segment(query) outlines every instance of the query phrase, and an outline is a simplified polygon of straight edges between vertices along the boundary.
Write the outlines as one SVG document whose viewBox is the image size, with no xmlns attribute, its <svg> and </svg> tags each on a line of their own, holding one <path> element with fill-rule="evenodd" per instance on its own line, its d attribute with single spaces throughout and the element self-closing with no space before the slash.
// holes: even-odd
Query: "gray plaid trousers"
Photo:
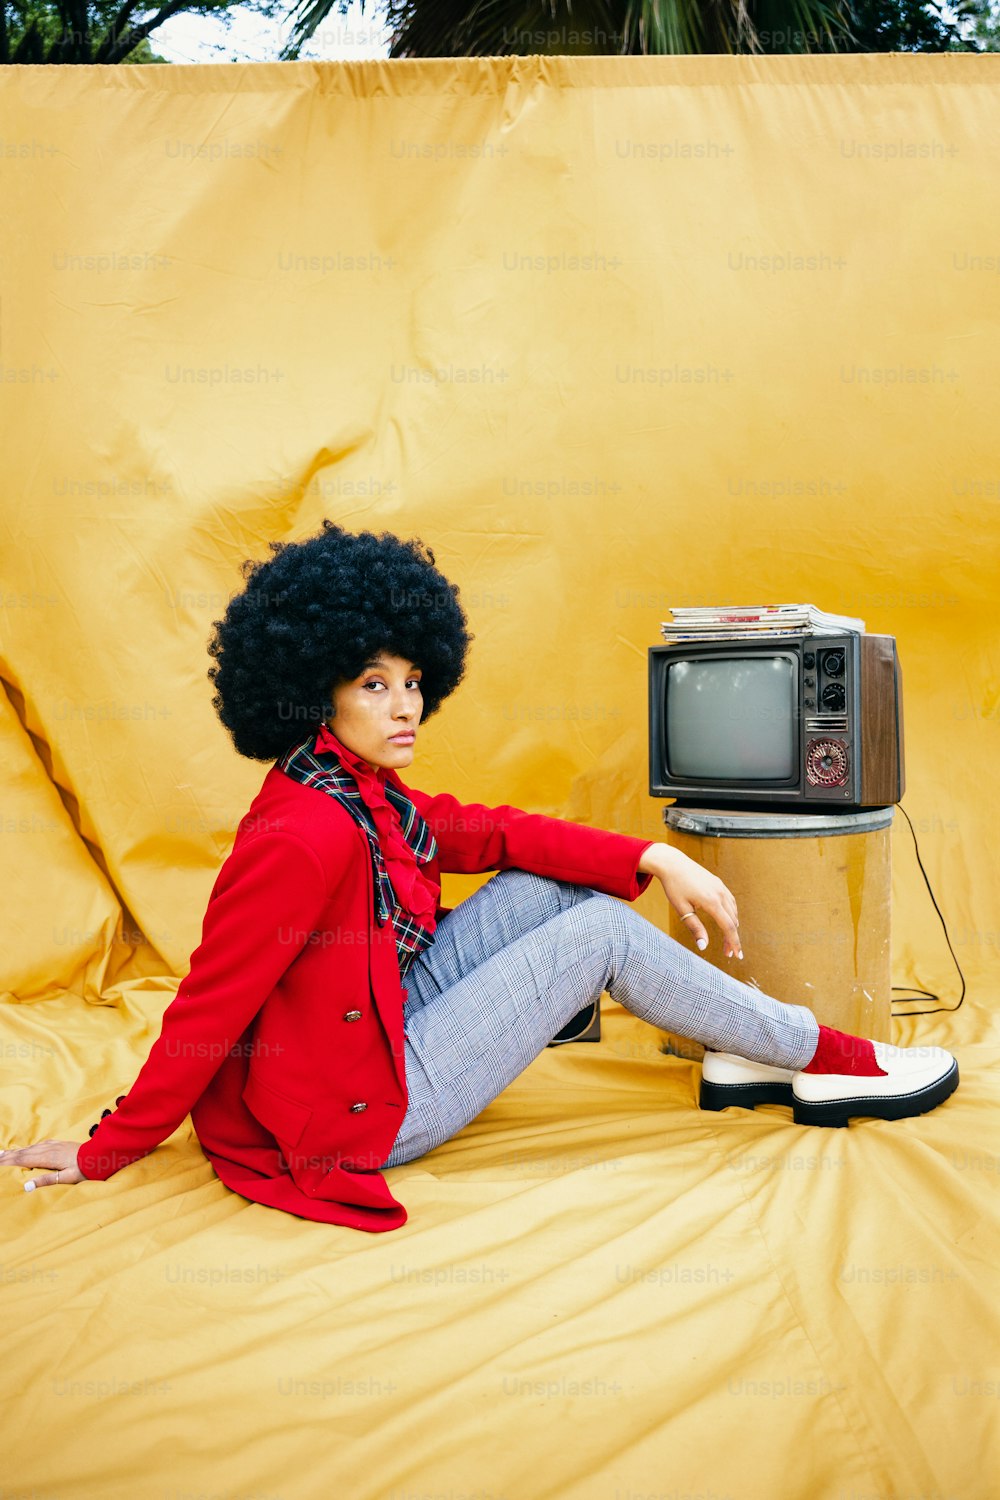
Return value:
<svg viewBox="0 0 1000 1500">
<path fill-rule="evenodd" d="M 818 1023 L 809 1008 L 780 1002 L 726 974 L 661 931 L 626 902 L 584 886 L 510 869 L 498 873 L 439 921 L 433 942 L 406 973 L 405 1062 L 409 1099 L 401 1128 L 383 1168 L 420 1158 L 460 1131 L 524 1070 L 571 1018 L 606 991 L 625 1009 L 656 1026 L 702 1043 L 708 1048 L 797 1070 L 811 1060 L 818 1042 Z"/>
</svg>

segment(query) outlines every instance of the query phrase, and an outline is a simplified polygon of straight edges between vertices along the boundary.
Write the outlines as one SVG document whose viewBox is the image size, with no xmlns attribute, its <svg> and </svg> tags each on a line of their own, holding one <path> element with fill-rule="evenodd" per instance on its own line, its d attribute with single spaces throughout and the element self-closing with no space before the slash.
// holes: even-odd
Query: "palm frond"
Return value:
<svg viewBox="0 0 1000 1500">
<path fill-rule="evenodd" d="M 485 56 L 538 53 L 659 54 L 759 53 L 858 50 L 864 45 L 854 31 L 860 12 L 867 12 L 865 36 L 871 35 L 884 10 L 893 8 L 889 0 L 541 0 L 360 0 L 362 12 L 381 14 L 390 30 L 390 58 Z M 291 39 L 280 56 L 292 61 L 334 8 L 346 15 L 350 0 L 298 0 L 288 16 L 295 19 Z M 899 0 L 900 14 L 916 0 Z M 955 0 L 959 12 L 972 0 Z"/>
</svg>

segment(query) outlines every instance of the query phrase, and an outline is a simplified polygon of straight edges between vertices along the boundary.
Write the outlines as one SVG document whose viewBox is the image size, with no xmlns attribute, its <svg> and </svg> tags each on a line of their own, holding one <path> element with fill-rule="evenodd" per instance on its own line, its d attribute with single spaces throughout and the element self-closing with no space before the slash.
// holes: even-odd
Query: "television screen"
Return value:
<svg viewBox="0 0 1000 1500">
<path fill-rule="evenodd" d="M 798 745 L 797 718 L 797 662 L 791 654 L 692 659 L 670 662 L 666 680 L 665 761 L 669 777 L 702 781 L 782 781 L 796 777 Z"/>
</svg>

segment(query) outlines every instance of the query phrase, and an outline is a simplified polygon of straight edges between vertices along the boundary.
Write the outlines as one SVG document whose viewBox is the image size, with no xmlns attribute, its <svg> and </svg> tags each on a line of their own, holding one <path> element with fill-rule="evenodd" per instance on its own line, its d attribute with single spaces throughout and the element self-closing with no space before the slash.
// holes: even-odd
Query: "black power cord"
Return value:
<svg viewBox="0 0 1000 1500">
<path fill-rule="evenodd" d="M 927 874 L 921 861 L 916 834 L 911 821 L 901 803 L 894 804 L 906 818 L 913 836 L 917 862 L 923 876 L 935 910 L 939 916 L 946 940 L 961 981 L 961 993 L 956 1006 L 937 1005 L 915 1009 L 895 1010 L 895 1004 L 925 998 L 940 1000 L 940 996 L 934 993 L 916 989 L 909 994 L 903 994 L 899 1002 L 891 1002 L 892 1014 L 902 1016 L 941 1013 L 951 1013 L 961 1008 L 966 992 L 966 981 L 951 944 L 946 923 L 934 897 Z M 900 992 L 902 987 L 892 986 L 892 993 Z"/>
</svg>

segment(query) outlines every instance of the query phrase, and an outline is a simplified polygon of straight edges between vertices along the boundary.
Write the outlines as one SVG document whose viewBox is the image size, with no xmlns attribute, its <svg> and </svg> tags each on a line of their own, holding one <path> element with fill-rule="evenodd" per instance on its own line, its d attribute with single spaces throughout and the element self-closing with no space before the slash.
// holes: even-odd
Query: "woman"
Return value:
<svg viewBox="0 0 1000 1500">
<path fill-rule="evenodd" d="M 214 883 L 201 940 L 139 1076 L 82 1142 L 48 1141 L 3 1152 L 3 1164 L 48 1170 L 24 1184 L 26 1190 L 105 1178 L 152 1150 L 190 1116 L 220 1180 L 246 1198 L 312 1219 L 374 1231 L 395 1229 L 407 1220 L 381 1171 L 424 1155 L 463 1128 L 507 1086 L 575 1015 L 605 992 L 655 1026 L 704 1042 L 702 1107 L 787 1101 L 800 1122 L 844 1125 L 853 1114 L 898 1118 L 932 1109 L 958 1085 L 956 1060 L 940 1048 L 895 1048 L 821 1027 L 807 1007 L 775 1001 L 687 951 L 630 907 L 654 875 L 703 948 L 709 940 L 698 911 L 717 923 L 727 955 L 742 959 L 735 898 L 720 880 L 671 846 L 503 807 L 490 808 L 416 790 L 400 777 L 413 762 L 418 730 L 462 680 L 469 637 L 457 590 L 435 568 L 433 551 L 389 534 L 351 534 L 327 520 L 318 535 L 300 544 L 271 543 L 272 559 L 242 565 L 247 587 L 232 599 L 212 641 L 214 704 L 239 753 L 272 764 Z M 499 872 L 455 909 L 440 907 L 441 872 Z"/>
</svg>

